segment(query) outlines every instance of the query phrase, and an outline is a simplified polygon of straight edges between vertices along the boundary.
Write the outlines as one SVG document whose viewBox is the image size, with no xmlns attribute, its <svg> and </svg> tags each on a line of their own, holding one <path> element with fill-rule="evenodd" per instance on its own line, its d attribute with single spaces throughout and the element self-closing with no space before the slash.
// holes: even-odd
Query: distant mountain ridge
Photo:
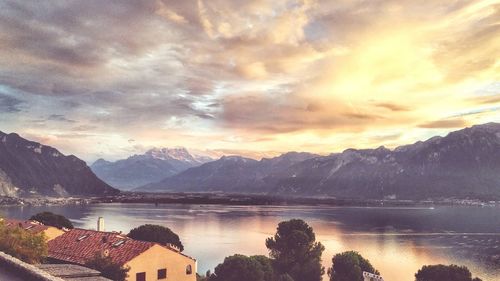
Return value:
<svg viewBox="0 0 500 281">
<path fill-rule="evenodd" d="M 91 168 L 97 176 L 109 184 L 120 189 L 126 190 L 161 180 L 167 177 L 183 171 L 189 168 L 198 166 L 212 160 L 211 158 L 192 154 L 185 148 L 180 147 L 174 148 L 153 148 L 140 155 L 134 155 L 127 158 L 113 162 L 107 161 L 103 159 L 99 159 L 92 164 Z"/>
<path fill-rule="evenodd" d="M 239 156 L 224 156 L 219 159 L 185 171 L 156 183 L 150 184 L 135 190 L 142 191 L 196 191 L 200 192 L 211 191 L 240 192 L 265 192 L 265 185 L 263 181 L 267 176 L 282 172 L 294 164 L 298 163 L 307 159 L 316 157 L 319 155 L 308 153 L 290 152 L 274 158 L 264 158 L 259 161 L 252 159 Z M 181 186 L 182 189 L 176 188 Z"/>
<path fill-rule="evenodd" d="M 348 149 L 341 153 L 335 153 L 328 156 L 315 156 L 281 162 L 287 158 L 286 154 L 279 157 L 258 161 L 241 157 L 223 158 L 185 171 L 156 183 L 147 185 L 136 190 L 141 191 L 220 191 L 225 192 L 282 194 L 300 196 L 332 196 L 342 198 L 385 198 L 416 199 L 457 197 L 484 198 L 500 198 L 500 124 L 495 123 L 474 126 L 453 132 L 444 137 L 434 137 L 426 141 L 420 141 L 413 144 L 401 146 L 391 150 L 381 147 L 374 149 Z"/>
<path fill-rule="evenodd" d="M 97 196 L 117 194 L 119 191 L 113 188 L 96 177 L 84 161 L 72 155 L 68 156 L 64 155 L 54 148 L 35 142 L 27 140 L 14 133 L 8 134 L 0 132 L 0 196 L 6 196 L 19 197 L 40 195 L 61 197 L 72 196 Z"/>
</svg>

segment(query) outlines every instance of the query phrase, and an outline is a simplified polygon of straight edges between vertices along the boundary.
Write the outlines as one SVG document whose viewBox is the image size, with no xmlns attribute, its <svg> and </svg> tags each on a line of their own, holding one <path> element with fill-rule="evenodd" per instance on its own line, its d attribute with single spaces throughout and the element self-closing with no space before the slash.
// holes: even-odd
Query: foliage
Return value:
<svg viewBox="0 0 500 281">
<path fill-rule="evenodd" d="M 275 271 L 279 274 L 288 274 L 293 280 L 302 281 L 321 281 L 324 273 L 324 268 L 321 264 L 321 257 L 324 247 L 321 243 L 315 241 L 315 234 L 312 228 L 302 220 L 294 219 L 279 223 L 276 234 L 266 240 L 266 245 L 270 252 L 270 256 L 274 259 L 274 265 Z"/>
<path fill-rule="evenodd" d="M 374 268 L 369 261 L 361 256 L 358 252 L 352 251 L 348 251 L 335 255 L 332 259 L 332 268 L 329 268 L 328 273 L 331 281 L 363 281 L 363 271 L 369 272 L 378 275 L 380 275 L 379 271 Z"/>
<path fill-rule="evenodd" d="M 450 265 L 444 265 L 440 264 L 438 265 L 427 265 L 422 267 L 415 275 L 416 281 L 441 281 L 445 280 L 462 281 L 481 281 L 481 279 L 477 278 L 472 279 L 472 275 L 468 268 L 464 266 Z"/>
<path fill-rule="evenodd" d="M 128 275 L 129 267 L 124 267 L 120 265 L 113 262 L 111 257 L 102 255 L 97 253 L 92 260 L 87 261 L 85 265 L 90 268 L 94 269 L 100 272 L 105 277 L 115 281 L 125 281 Z"/>
<path fill-rule="evenodd" d="M 51 212 L 41 212 L 31 217 L 30 220 L 34 220 L 42 223 L 45 225 L 51 226 L 59 228 L 63 228 L 73 229 L 74 227 L 70 220 L 65 217 L 61 215 L 55 214 Z"/>
<path fill-rule="evenodd" d="M 226 257 L 223 263 L 218 265 L 215 269 L 214 274 L 210 275 L 208 279 L 210 281 L 275 281 L 273 269 L 271 265 L 271 261 L 265 256 L 253 256 L 249 257 L 237 254 L 232 256 Z"/>
<path fill-rule="evenodd" d="M 281 274 L 280 276 L 279 274 L 277 281 L 294 281 L 293 279 L 290 275 L 286 274 Z"/>
<path fill-rule="evenodd" d="M 256 256 L 251 256 L 250 258 L 258 262 L 260 265 L 261 270 L 264 272 L 264 281 L 274 281 L 274 277 L 275 275 L 272 260 L 265 256 L 261 255 L 254 255 Z"/>
<path fill-rule="evenodd" d="M 199 281 L 206 281 L 209 279 L 205 276 L 203 276 L 197 273 L 196 276 L 196 280 Z"/>
<path fill-rule="evenodd" d="M 199 281 L 207 281 L 211 275 L 212 275 L 210 270 L 207 270 L 205 275 L 204 276 L 197 273 L 196 276 L 196 280 Z"/>
<path fill-rule="evenodd" d="M 18 226 L 12 227 L 7 227 L 0 221 L 0 251 L 10 255 L 28 263 L 41 263 L 48 253 L 48 251 L 45 234 L 41 233 L 35 234 L 27 231 Z"/>
<path fill-rule="evenodd" d="M 164 245 L 171 244 L 179 248 L 182 253 L 184 249 L 183 245 L 178 235 L 168 228 L 163 226 L 157 225 L 146 224 L 133 229 L 132 229 L 128 235 L 130 238 L 143 241 L 155 242 Z"/>
</svg>

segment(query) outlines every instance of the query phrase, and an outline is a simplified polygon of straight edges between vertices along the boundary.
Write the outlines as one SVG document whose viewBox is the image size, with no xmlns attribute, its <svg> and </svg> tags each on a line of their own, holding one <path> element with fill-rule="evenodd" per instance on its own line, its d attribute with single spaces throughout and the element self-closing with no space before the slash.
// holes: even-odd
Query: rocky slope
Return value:
<svg viewBox="0 0 500 281">
<path fill-rule="evenodd" d="M 500 198 L 500 123 L 489 123 L 453 132 L 444 137 L 435 137 L 425 141 L 403 146 L 390 150 L 383 147 L 362 150 L 348 149 L 341 153 L 289 162 L 282 164 L 276 159 L 257 161 L 241 160 L 224 164 L 228 159 L 222 159 L 196 168 L 192 168 L 180 174 L 140 189 L 148 191 L 168 190 L 175 191 L 205 191 L 218 190 L 228 192 L 260 192 L 304 196 L 331 196 L 347 198 L 383 198 L 416 199 L 453 197 L 488 198 Z M 275 164 L 265 164 L 268 160 Z"/>
<path fill-rule="evenodd" d="M 66 156 L 61 153 L 57 150 L 51 147 L 27 140 L 14 133 L 8 135 L 0 131 L 0 195 L 7 196 L 20 197 L 41 195 L 63 197 L 76 195 L 83 196 L 94 196 L 117 194 L 118 191 L 96 177 L 85 162 L 72 155 Z"/>
<path fill-rule="evenodd" d="M 156 149 L 148 150 L 145 154 L 139 155 L 134 155 L 126 159 L 111 162 L 101 159 L 98 160 L 91 165 L 91 168 L 97 176 L 109 184 L 120 189 L 126 190 L 151 183 L 156 182 L 192 167 L 195 167 L 207 162 L 212 161 L 212 159 L 207 157 L 192 155 L 184 148 L 166 148 Z"/>
</svg>

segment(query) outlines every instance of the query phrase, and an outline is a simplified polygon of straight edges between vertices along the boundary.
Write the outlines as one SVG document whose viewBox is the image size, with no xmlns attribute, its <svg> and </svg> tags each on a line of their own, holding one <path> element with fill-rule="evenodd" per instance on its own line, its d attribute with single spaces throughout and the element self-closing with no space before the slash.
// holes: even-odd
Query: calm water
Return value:
<svg viewBox="0 0 500 281">
<path fill-rule="evenodd" d="M 17 218 L 28 218 L 33 214 L 46 210 L 62 214 L 71 219 L 76 227 L 95 228 L 97 217 L 102 215 L 105 219 L 106 229 L 127 232 L 132 228 L 146 223 L 161 224 L 169 227 L 179 234 L 185 247 L 185 253 L 197 257 L 200 274 L 213 268 L 227 256 L 236 253 L 249 255 L 258 254 L 268 254 L 263 241 L 275 232 L 277 224 L 281 221 L 293 218 L 302 218 L 314 227 L 317 237 L 326 247 L 323 259 L 325 266 L 331 265 L 331 258 L 336 253 L 347 250 L 356 250 L 366 257 L 380 270 L 386 281 L 414 281 L 413 275 L 423 264 L 452 263 L 469 266 L 474 275 L 490 281 L 500 281 L 500 208 L 458 207 L 414 208 L 380 208 L 288 206 L 234 206 L 194 205 L 108 204 L 79 206 L 20 207 L 0 208 L 0 213 L 6 217 Z"/>
</svg>

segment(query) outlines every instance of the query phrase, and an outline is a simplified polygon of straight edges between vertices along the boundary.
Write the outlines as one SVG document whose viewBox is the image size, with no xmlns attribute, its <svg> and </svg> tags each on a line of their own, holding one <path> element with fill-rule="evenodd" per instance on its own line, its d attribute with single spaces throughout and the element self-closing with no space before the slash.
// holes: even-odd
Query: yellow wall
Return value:
<svg viewBox="0 0 500 281">
<path fill-rule="evenodd" d="M 146 272 L 146 281 L 157 281 L 157 273 L 158 269 L 167 268 L 167 278 L 161 280 L 170 281 L 196 281 L 196 261 L 192 259 L 158 245 L 154 245 L 154 246 L 130 261 L 124 266 L 129 266 L 130 268 L 127 281 L 136 281 L 136 273 L 141 272 Z M 191 264 L 192 270 L 192 274 L 188 275 L 186 273 L 186 266 Z"/>
<path fill-rule="evenodd" d="M 47 241 L 49 241 L 65 233 L 64 231 L 55 227 L 48 227 L 45 231 L 44 229 L 44 233 L 47 238 Z"/>
</svg>

